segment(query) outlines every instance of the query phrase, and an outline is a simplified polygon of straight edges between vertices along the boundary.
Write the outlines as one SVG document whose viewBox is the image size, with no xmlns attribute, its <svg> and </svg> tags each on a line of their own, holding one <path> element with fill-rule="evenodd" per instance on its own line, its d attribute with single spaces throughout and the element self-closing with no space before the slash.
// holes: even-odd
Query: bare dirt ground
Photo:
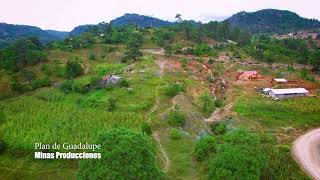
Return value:
<svg viewBox="0 0 320 180">
<path fill-rule="evenodd" d="M 208 119 L 205 119 L 206 122 L 216 122 L 225 118 L 231 114 L 232 103 L 230 103 L 228 104 L 222 108 L 217 108 Z"/>
<path fill-rule="evenodd" d="M 293 156 L 302 168 L 314 179 L 320 180 L 320 128 L 313 130 L 301 136 L 296 140 L 294 142 L 292 152 Z"/>
</svg>

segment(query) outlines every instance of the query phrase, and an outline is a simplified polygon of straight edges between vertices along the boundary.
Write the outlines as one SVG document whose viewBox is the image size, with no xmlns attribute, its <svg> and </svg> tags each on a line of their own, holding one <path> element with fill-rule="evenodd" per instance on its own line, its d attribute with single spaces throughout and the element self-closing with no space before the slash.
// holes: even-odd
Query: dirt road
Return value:
<svg viewBox="0 0 320 180">
<path fill-rule="evenodd" d="M 320 128 L 311 131 L 301 136 L 296 140 L 294 142 L 292 152 L 294 157 L 299 164 L 313 179 L 320 180 Z"/>
</svg>

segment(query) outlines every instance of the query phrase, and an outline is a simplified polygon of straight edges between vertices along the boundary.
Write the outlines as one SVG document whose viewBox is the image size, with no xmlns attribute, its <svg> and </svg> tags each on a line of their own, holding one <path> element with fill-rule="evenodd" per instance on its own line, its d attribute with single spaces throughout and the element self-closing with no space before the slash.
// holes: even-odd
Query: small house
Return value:
<svg viewBox="0 0 320 180">
<path fill-rule="evenodd" d="M 275 78 L 271 80 L 271 84 L 274 85 L 281 85 L 279 86 L 283 85 L 287 85 L 288 82 L 289 81 L 283 78 Z"/>
<path fill-rule="evenodd" d="M 286 79 L 282 78 L 274 78 L 274 80 L 273 78 L 271 82 L 273 83 L 273 82 L 281 84 L 284 84 L 288 82 Z"/>
<path fill-rule="evenodd" d="M 256 71 L 242 71 L 244 72 L 240 72 L 238 75 L 236 80 L 251 80 L 258 79 L 259 77 L 258 72 Z"/>
<path fill-rule="evenodd" d="M 273 98 L 276 99 L 281 99 L 293 97 L 306 96 L 308 95 L 309 91 L 304 88 L 290 88 L 288 89 L 268 89 L 267 94 Z"/>
<path fill-rule="evenodd" d="M 121 79 L 122 81 L 122 77 L 115 75 L 106 75 L 104 76 L 103 77 L 101 81 L 100 80 L 100 85 L 105 87 L 106 86 L 110 84 L 114 84 L 112 85 L 117 84 Z"/>
</svg>

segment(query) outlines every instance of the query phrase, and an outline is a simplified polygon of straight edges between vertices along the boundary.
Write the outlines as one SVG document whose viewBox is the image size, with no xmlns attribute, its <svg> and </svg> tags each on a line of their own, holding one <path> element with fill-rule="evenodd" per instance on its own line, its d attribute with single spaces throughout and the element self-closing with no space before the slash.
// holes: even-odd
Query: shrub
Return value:
<svg viewBox="0 0 320 180">
<path fill-rule="evenodd" d="M 10 89 L 19 93 L 23 93 L 31 90 L 31 88 L 29 84 L 24 84 L 14 81 L 15 82 L 12 82 L 10 87 L 12 88 Z"/>
<path fill-rule="evenodd" d="M 315 80 L 314 76 L 306 69 L 303 69 L 300 73 L 300 75 L 302 79 L 314 82 Z"/>
<path fill-rule="evenodd" d="M 173 46 L 174 52 L 174 53 L 178 54 L 182 53 L 182 45 L 178 43 L 177 43 Z"/>
<path fill-rule="evenodd" d="M 46 87 L 51 86 L 52 82 L 48 76 L 43 77 L 38 79 L 33 80 L 31 84 L 32 88 L 35 89 L 43 87 Z"/>
<path fill-rule="evenodd" d="M 212 97 L 207 93 L 205 93 L 201 95 L 198 98 L 198 103 L 201 108 L 201 109 L 205 114 L 209 114 L 214 111 L 215 107 L 214 101 Z"/>
<path fill-rule="evenodd" d="M 49 67 L 48 64 L 42 64 L 40 68 L 41 71 L 44 72 L 45 75 L 50 76 L 52 75 L 52 72 Z"/>
<path fill-rule="evenodd" d="M 74 92 L 81 93 L 83 94 L 88 92 L 89 90 L 87 86 L 81 82 L 77 81 L 75 81 L 72 86 L 72 89 Z"/>
<path fill-rule="evenodd" d="M 228 144 L 224 144 L 219 147 L 219 150 L 211 160 L 210 160 L 208 169 L 209 171 L 209 179 L 216 179 L 220 180 L 229 179 L 236 179 L 240 177 L 243 179 L 260 179 L 261 174 L 265 164 L 265 156 L 255 148 L 251 146 L 245 145 L 241 145 L 233 146 Z"/>
<path fill-rule="evenodd" d="M 221 99 L 217 99 L 214 101 L 214 105 L 219 108 L 223 106 L 224 106 L 224 101 Z"/>
<path fill-rule="evenodd" d="M 36 77 L 35 73 L 29 70 L 23 69 L 21 71 L 21 75 L 24 79 L 30 83 L 31 81 L 32 83 L 32 79 L 33 81 Z"/>
<path fill-rule="evenodd" d="M 88 59 L 91 60 L 96 60 L 96 56 L 92 51 L 90 54 L 89 52 Z"/>
<path fill-rule="evenodd" d="M 172 128 L 170 132 L 170 138 L 174 140 L 179 139 L 182 137 L 182 134 L 179 129 L 175 128 Z"/>
<path fill-rule="evenodd" d="M 90 82 L 90 87 L 93 88 L 99 88 L 99 84 L 101 80 L 101 78 L 97 77 L 91 77 Z"/>
<path fill-rule="evenodd" d="M 60 88 L 63 92 L 68 93 L 72 92 L 73 88 L 73 85 L 74 81 L 72 80 L 65 80 L 60 86 Z"/>
<path fill-rule="evenodd" d="M 0 141 L 0 153 L 4 152 L 6 148 L 6 144 L 1 140 Z"/>
<path fill-rule="evenodd" d="M 129 87 L 129 82 L 125 79 L 124 79 L 120 80 L 121 81 L 117 84 L 121 87 Z"/>
<path fill-rule="evenodd" d="M 132 130 L 124 128 L 116 128 L 109 131 L 101 133 L 98 138 L 97 143 L 101 145 L 102 149 L 100 150 L 101 154 L 101 159 L 97 160 L 82 160 L 80 163 L 79 178 L 82 179 L 162 179 L 164 175 L 156 166 L 155 149 L 153 145 L 148 137 L 141 134 Z"/>
<path fill-rule="evenodd" d="M 115 98 L 111 97 L 108 99 L 107 108 L 107 110 L 110 111 L 114 111 L 115 110 L 117 106 L 116 105 L 117 100 Z"/>
<path fill-rule="evenodd" d="M 202 138 L 196 143 L 195 148 L 193 154 L 198 161 L 204 161 L 208 159 L 212 154 L 216 152 L 216 149 L 217 141 L 214 137 L 210 136 L 205 136 Z"/>
<path fill-rule="evenodd" d="M 164 91 L 165 95 L 170 97 L 174 97 L 176 95 L 181 91 L 183 90 L 183 89 L 182 85 L 176 83 L 171 85 L 170 85 L 165 88 Z"/>
<path fill-rule="evenodd" d="M 202 43 L 198 44 L 195 44 L 197 45 L 193 48 L 189 48 L 187 51 L 188 53 L 193 54 L 199 56 L 204 55 L 208 55 L 212 57 L 216 57 L 217 56 L 217 52 L 214 51 L 211 47 L 206 44 Z"/>
<path fill-rule="evenodd" d="M 170 111 L 168 119 L 168 123 L 172 126 L 183 126 L 185 122 L 185 115 L 181 112 L 176 110 L 174 111 Z"/>
<path fill-rule="evenodd" d="M 66 71 L 65 76 L 70 79 L 70 78 L 74 78 L 78 76 L 83 74 L 84 73 L 84 69 L 83 68 L 79 62 L 74 60 L 68 60 L 66 66 Z"/>
<path fill-rule="evenodd" d="M 227 131 L 227 123 L 225 122 L 216 122 L 218 123 L 213 123 L 210 125 L 211 129 L 212 132 L 217 135 L 221 135 L 226 133 Z"/>
<path fill-rule="evenodd" d="M 151 127 L 149 123 L 144 122 L 143 124 L 142 122 L 142 130 L 143 134 L 150 135 L 148 136 L 152 135 L 152 131 Z"/>
<path fill-rule="evenodd" d="M 165 55 L 169 57 L 172 56 L 174 48 L 173 50 L 173 47 L 171 45 L 167 45 L 164 49 L 165 51 Z"/>
</svg>

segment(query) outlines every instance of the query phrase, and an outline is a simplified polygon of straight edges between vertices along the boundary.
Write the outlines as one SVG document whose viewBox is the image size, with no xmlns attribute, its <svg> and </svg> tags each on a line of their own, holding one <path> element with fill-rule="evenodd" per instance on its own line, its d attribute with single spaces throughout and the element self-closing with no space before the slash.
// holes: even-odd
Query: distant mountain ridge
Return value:
<svg viewBox="0 0 320 180">
<path fill-rule="evenodd" d="M 40 28 L 35 26 L 21 25 L 10 24 L 4 23 L 0 23 L 0 48 L 4 47 L 18 39 L 32 36 L 36 36 L 43 42 L 48 42 L 53 40 L 62 39 L 67 35 L 67 32 L 63 32 L 51 30 L 43 30 Z"/>
<path fill-rule="evenodd" d="M 126 14 L 111 21 L 110 22 L 111 25 L 118 26 L 132 25 L 136 25 L 140 27 L 160 27 L 173 25 L 175 23 L 148 16 L 131 13 L 126 13 Z"/>
<path fill-rule="evenodd" d="M 50 30 L 45 30 L 46 32 L 55 37 L 62 39 L 66 37 L 66 36 L 70 33 L 66 31 L 62 31 Z"/>
<path fill-rule="evenodd" d="M 285 10 L 268 9 L 265 9 L 250 13 L 246 12 L 240 12 L 226 19 L 225 22 L 227 22 L 234 26 L 236 26 L 240 28 L 245 29 L 252 33 L 284 33 L 293 32 L 301 30 L 308 30 L 313 29 L 320 28 L 320 22 L 317 20 L 304 18 L 293 12 Z"/>
<path fill-rule="evenodd" d="M 108 25 L 119 26 L 132 25 L 136 25 L 140 27 L 157 27 L 170 26 L 177 23 L 163 20 L 153 17 L 131 13 L 127 13 L 122 16 L 110 21 L 109 24 L 103 22 L 95 25 L 81 25 L 74 28 L 71 32 L 67 32 L 51 30 L 42 30 L 41 28 L 34 26 L 0 23 L 0 48 L 4 47 L 18 39 L 33 36 L 37 36 L 42 42 L 46 42 L 63 39 L 68 36 L 76 36 L 89 31 L 97 33 L 100 33 L 104 31 Z M 249 13 L 247 12 L 240 12 L 224 20 L 234 26 L 247 30 L 251 33 L 278 33 L 278 34 L 305 30 L 320 29 L 320 22 L 317 20 L 304 18 L 293 12 L 285 10 L 267 9 Z M 189 23 L 197 24 L 197 22 L 190 20 Z"/>
</svg>

